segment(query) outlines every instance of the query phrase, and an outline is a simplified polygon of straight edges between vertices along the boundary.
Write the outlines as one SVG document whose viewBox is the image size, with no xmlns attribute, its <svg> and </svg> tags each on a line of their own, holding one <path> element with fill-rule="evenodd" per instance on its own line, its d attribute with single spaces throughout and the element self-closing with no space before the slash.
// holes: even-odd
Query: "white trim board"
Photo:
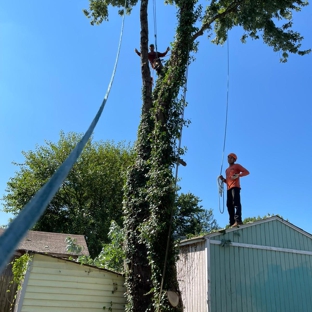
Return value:
<svg viewBox="0 0 312 312">
<path fill-rule="evenodd" d="M 260 245 L 248 244 L 242 243 L 230 242 L 225 248 L 228 246 L 240 247 L 244 248 L 248 248 L 264 250 L 282 252 L 291 253 L 295 254 L 310 255 L 312 256 L 312 251 L 308 251 L 292 249 L 276 247 Z M 221 245 L 222 243 L 221 241 L 217 240 L 209 240 L 211 244 L 217 245 Z"/>
</svg>

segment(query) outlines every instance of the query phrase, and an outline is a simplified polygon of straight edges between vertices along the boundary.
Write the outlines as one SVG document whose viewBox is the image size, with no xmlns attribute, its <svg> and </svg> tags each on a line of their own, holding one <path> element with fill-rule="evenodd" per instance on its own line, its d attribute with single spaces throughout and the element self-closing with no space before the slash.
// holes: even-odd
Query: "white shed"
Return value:
<svg viewBox="0 0 312 312">
<path fill-rule="evenodd" d="M 124 296 L 125 291 L 124 282 L 124 278 L 121 274 L 92 266 L 84 265 L 68 260 L 62 259 L 52 256 L 35 253 L 27 271 L 21 291 L 19 292 L 17 302 L 15 306 L 15 312 L 63 312 L 110 311 L 124 311 L 126 300 Z"/>
</svg>

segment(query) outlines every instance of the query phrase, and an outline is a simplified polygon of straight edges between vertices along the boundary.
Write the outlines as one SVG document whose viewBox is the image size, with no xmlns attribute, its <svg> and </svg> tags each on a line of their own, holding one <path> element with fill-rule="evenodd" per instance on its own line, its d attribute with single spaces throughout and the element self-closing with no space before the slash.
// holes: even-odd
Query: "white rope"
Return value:
<svg viewBox="0 0 312 312">
<path fill-rule="evenodd" d="M 227 130 L 228 116 L 229 96 L 229 78 L 230 74 L 229 49 L 229 38 L 227 35 L 227 89 L 226 108 L 225 124 L 224 133 L 224 137 L 222 155 L 220 174 L 221 176 L 222 174 L 223 166 L 225 149 L 226 141 Z M 224 212 L 224 184 L 218 176 L 217 183 L 218 183 L 219 199 L 219 210 L 222 215 Z M 223 204 L 221 209 L 220 201 L 220 197 L 223 197 Z"/>
</svg>

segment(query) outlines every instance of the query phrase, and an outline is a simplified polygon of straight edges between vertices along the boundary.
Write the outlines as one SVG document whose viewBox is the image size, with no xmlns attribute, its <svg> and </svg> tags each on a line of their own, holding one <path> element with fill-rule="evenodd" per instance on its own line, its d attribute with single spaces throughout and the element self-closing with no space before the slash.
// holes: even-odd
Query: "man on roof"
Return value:
<svg viewBox="0 0 312 312">
<path fill-rule="evenodd" d="M 149 48 L 150 50 L 150 52 L 148 52 L 148 58 L 152 68 L 156 70 L 157 74 L 160 74 L 162 67 L 161 60 L 158 58 L 162 57 L 166 56 L 166 55 L 170 49 L 171 48 L 167 47 L 166 51 L 162 53 L 155 51 L 155 47 L 154 44 L 150 44 Z M 141 53 L 136 49 L 135 48 L 135 53 L 139 56 L 141 56 Z"/>
<path fill-rule="evenodd" d="M 228 160 L 229 166 L 226 170 L 226 179 L 221 174 L 219 177 L 227 186 L 227 207 L 228 209 L 230 226 L 234 227 L 242 224 L 242 212 L 240 196 L 240 177 L 249 175 L 249 171 L 239 164 L 235 164 L 237 157 L 233 152 L 228 155 Z"/>
</svg>

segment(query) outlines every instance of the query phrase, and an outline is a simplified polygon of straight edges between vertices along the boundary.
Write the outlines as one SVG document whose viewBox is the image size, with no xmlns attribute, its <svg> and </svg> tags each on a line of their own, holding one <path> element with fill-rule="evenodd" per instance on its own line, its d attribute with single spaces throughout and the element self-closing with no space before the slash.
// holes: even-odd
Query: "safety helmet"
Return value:
<svg viewBox="0 0 312 312">
<path fill-rule="evenodd" d="M 233 157 L 235 160 L 236 162 L 237 158 L 236 154 L 232 153 L 231 153 L 227 156 L 229 157 Z"/>
</svg>

